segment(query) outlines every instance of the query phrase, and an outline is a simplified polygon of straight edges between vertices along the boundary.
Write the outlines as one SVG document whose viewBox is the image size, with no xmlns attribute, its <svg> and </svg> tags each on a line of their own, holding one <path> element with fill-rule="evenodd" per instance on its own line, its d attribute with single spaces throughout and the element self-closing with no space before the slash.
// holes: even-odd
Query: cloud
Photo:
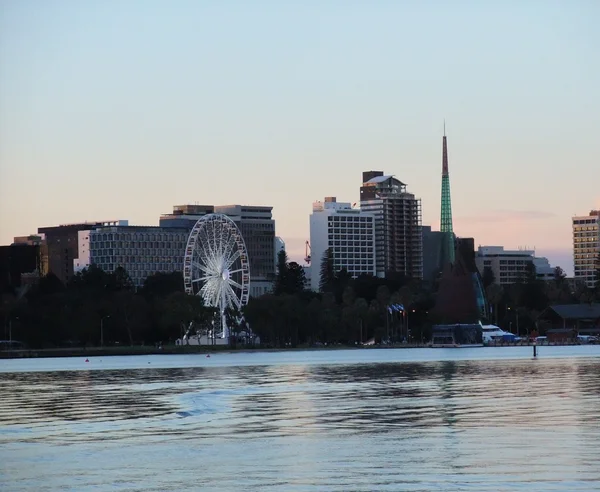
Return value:
<svg viewBox="0 0 600 492">
<path fill-rule="evenodd" d="M 556 217 L 556 214 L 551 212 L 538 210 L 492 210 L 483 215 L 467 216 L 462 216 L 456 217 L 456 221 L 463 223 L 478 223 L 501 222 L 519 222 L 543 220 Z"/>
</svg>

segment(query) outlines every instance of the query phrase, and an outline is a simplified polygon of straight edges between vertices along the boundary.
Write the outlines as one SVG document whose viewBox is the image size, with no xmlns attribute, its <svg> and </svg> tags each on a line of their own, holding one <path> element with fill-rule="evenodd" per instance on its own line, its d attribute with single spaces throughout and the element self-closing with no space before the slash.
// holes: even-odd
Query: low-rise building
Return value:
<svg viewBox="0 0 600 492">
<path fill-rule="evenodd" d="M 554 278 L 554 270 L 550 265 L 546 257 L 535 257 L 535 250 L 505 250 L 503 246 L 480 246 L 477 251 L 475 258 L 475 262 L 480 273 L 483 277 L 485 268 L 489 267 L 494 274 L 495 283 L 502 285 L 508 285 L 520 281 L 525 277 L 527 264 L 533 263 L 536 269 L 537 278 L 543 280 L 550 280 Z"/>
</svg>

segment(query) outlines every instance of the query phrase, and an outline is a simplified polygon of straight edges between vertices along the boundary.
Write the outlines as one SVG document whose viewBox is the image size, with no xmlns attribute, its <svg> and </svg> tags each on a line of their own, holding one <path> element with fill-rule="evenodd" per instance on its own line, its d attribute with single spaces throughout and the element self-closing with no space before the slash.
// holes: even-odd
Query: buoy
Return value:
<svg viewBox="0 0 600 492">
<path fill-rule="evenodd" d="M 88 363 L 89 361 L 89 359 L 86 359 L 85 362 Z"/>
<path fill-rule="evenodd" d="M 210 354 L 207 354 L 206 357 L 209 358 L 210 356 Z"/>
</svg>

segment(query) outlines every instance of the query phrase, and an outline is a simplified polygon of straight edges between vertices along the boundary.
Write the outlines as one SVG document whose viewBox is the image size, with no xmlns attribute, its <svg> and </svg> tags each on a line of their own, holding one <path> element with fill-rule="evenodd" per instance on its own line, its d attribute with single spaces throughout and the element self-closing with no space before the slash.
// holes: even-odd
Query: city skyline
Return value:
<svg viewBox="0 0 600 492">
<path fill-rule="evenodd" d="M 252 5 L 177 1 L 168 7 L 160 2 L 130 2 L 125 5 L 61 1 L 4 3 L 0 9 L 0 243 L 11 244 L 13 237 L 35 233 L 38 227 L 97 220 L 128 219 L 132 225 L 158 225 L 159 216 L 180 203 L 272 205 L 277 235 L 284 239 L 291 259 L 303 258 L 312 202 L 325 196 L 336 196 L 342 201 L 359 202 L 358 187 L 364 169 L 382 169 L 406 183 L 423 204 L 423 223 L 439 230 L 441 141 L 445 117 L 452 185 L 453 227 L 459 237 L 475 237 L 475 244 L 531 248 L 573 274 L 571 218 L 600 208 L 599 122 L 600 106 L 600 68 L 593 62 L 600 40 L 594 21 L 600 13 L 597 2 L 583 1 L 550 5 L 540 1 L 484 6 L 471 2 L 426 5 L 310 3 L 300 7 L 261 1 Z"/>
</svg>

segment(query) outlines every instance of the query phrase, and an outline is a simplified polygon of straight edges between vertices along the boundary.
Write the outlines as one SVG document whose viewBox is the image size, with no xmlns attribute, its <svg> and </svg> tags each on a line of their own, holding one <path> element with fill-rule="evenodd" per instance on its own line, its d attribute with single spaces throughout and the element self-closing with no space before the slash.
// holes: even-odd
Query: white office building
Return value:
<svg viewBox="0 0 600 492">
<path fill-rule="evenodd" d="M 554 271 L 546 257 L 535 257 L 535 250 L 505 250 L 503 246 L 480 246 L 476 254 L 475 261 L 479 272 L 482 276 L 486 267 L 491 268 L 495 279 L 495 283 L 502 285 L 510 285 L 522 280 L 525 275 L 526 267 L 527 263 L 533 263 L 536 268 L 537 278 L 543 280 L 550 280 L 554 278 Z"/>
<path fill-rule="evenodd" d="M 333 257 L 334 268 L 336 272 L 345 268 L 353 278 L 363 274 L 376 275 L 376 263 L 374 215 L 356 208 L 352 208 L 350 203 L 337 202 L 336 197 L 326 197 L 324 202 L 318 201 L 313 203 L 313 211 L 310 217 L 311 273 L 311 287 L 315 292 L 319 290 L 321 263 L 325 251 L 330 247 Z"/>
<path fill-rule="evenodd" d="M 183 260 L 189 232 L 187 228 L 144 226 L 115 226 L 98 228 L 89 232 L 89 263 L 97 265 L 107 272 L 112 272 L 119 266 L 126 270 L 136 287 L 142 287 L 146 278 L 156 273 L 168 273 L 176 271 L 182 271 Z"/>
<path fill-rule="evenodd" d="M 591 210 L 588 216 L 576 216 L 572 218 L 573 238 L 574 272 L 574 279 L 585 284 L 589 288 L 595 287 L 598 256 L 600 253 L 600 210 Z"/>
<path fill-rule="evenodd" d="M 83 230 L 77 231 L 77 238 L 78 252 L 77 257 L 73 259 L 73 266 L 74 274 L 78 273 L 90 266 L 91 262 L 90 257 L 90 232 L 94 229 L 89 229 L 87 230 Z M 98 224 L 93 228 L 102 227 L 119 227 L 128 226 L 129 224 L 128 220 L 117 220 L 115 221 L 109 221 Z"/>
</svg>

